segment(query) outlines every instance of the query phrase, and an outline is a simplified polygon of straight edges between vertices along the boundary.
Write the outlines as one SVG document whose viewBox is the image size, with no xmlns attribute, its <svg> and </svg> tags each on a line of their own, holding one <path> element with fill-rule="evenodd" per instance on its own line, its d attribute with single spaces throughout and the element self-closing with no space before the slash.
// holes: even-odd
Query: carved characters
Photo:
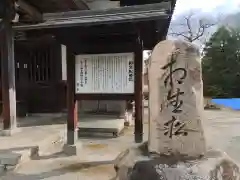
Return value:
<svg viewBox="0 0 240 180">
<path fill-rule="evenodd" d="M 164 131 L 165 129 L 164 135 L 169 136 L 169 138 L 173 138 L 171 137 L 176 136 L 182 135 L 184 136 L 188 135 L 188 133 L 184 131 L 185 123 L 178 120 L 177 119 L 176 114 L 182 113 L 182 109 L 181 108 L 183 104 L 183 100 L 179 98 L 184 95 L 184 93 L 179 87 L 175 88 L 176 84 L 181 85 L 182 85 L 184 81 L 187 76 L 187 72 L 186 69 L 182 68 L 174 68 L 174 64 L 176 63 L 177 53 L 171 55 L 170 62 L 163 66 L 161 69 L 167 71 L 164 73 L 166 77 L 164 79 L 164 87 L 168 89 L 167 100 L 167 107 L 171 106 L 173 107 L 172 114 L 173 112 L 172 119 L 171 119 L 165 123 L 164 124 Z"/>
</svg>

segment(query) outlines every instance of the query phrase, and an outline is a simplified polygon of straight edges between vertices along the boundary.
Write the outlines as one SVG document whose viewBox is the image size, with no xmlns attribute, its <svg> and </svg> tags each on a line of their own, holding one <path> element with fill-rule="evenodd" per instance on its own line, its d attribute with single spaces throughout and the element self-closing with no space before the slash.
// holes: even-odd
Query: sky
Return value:
<svg viewBox="0 0 240 180">
<path fill-rule="evenodd" d="M 174 14 L 177 15 L 182 13 L 190 9 L 201 9 L 201 10 L 206 12 L 210 12 L 217 9 L 220 11 L 222 11 L 222 10 L 228 12 L 234 11 L 238 9 L 240 9 L 240 0 L 177 0 L 177 2 Z M 222 12 L 218 12 L 220 13 Z"/>
<path fill-rule="evenodd" d="M 223 14 L 230 13 L 231 13 L 238 10 L 240 13 L 240 0 L 177 0 L 177 2 L 174 13 L 173 20 L 175 15 L 176 16 L 185 12 L 191 9 L 199 9 L 203 12 L 213 12 L 220 15 L 220 14 L 225 13 Z M 144 52 L 144 59 L 146 59 L 148 57 L 147 52 Z"/>
</svg>

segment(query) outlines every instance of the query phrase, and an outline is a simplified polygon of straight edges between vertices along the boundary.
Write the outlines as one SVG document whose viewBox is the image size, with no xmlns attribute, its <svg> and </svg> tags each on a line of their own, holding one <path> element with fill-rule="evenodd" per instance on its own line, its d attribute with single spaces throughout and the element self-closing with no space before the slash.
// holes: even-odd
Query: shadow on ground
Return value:
<svg viewBox="0 0 240 180">
<path fill-rule="evenodd" d="M 63 152 L 57 152 L 49 155 L 45 155 L 41 156 L 42 155 L 38 156 L 34 156 L 30 159 L 35 160 L 43 160 L 54 159 L 66 157 L 71 157 Z"/>
<path fill-rule="evenodd" d="M 13 172 L 6 174 L 9 176 L 5 176 L 1 177 L 1 180 L 41 180 L 50 178 L 53 179 L 59 179 L 60 176 L 71 173 L 79 173 L 79 178 L 88 180 L 87 176 L 90 174 L 93 174 L 101 171 L 112 170 L 114 169 L 112 164 L 104 165 L 94 165 L 94 162 L 90 164 L 85 163 L 73 164 L 69 165 L 56 169 L 47 172 L 43 172 L 36 174 L 25 174 Z M 115 180 L 115 177 L 110 177 L 112 178 L 106 179 L 107 180 Z M 81 173 L 82 170 L 85 173 Z"/>
<path fill-rule="evenodd" d="M 29 127 L 44 126 L 53 125 L 62 124 L 66 124 L 66 117 L 62 115 L 56 116 L 57 117 L 51 116 L 33 116 L 35 115 L 23 118 L 19 118 L 18 121 L 18 127 L 22 128 L 23 127 Z"/>
</svg>

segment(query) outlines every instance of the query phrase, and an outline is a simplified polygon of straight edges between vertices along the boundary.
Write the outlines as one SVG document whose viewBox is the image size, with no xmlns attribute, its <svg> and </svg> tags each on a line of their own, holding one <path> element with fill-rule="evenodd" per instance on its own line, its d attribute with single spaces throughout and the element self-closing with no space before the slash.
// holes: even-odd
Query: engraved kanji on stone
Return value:
<svg viewBox="0 0 240 180">
<path fill-rule="evenodd" d="M 172 116 L 172 119 L 168 121 L 165 123 L 164 124 L 164 130 L 165 130 L 164 134 L 165 136 L 169 136 L 169 138 L 172 138 L 173 136 L 177 136 L 181 135 L 186 136 L 189 134 L 187 132 L 182 129 L 185 127 L 185 123 L 181 122 L 178 120 L 177 120 L 175 116 Z"/>
</svg>

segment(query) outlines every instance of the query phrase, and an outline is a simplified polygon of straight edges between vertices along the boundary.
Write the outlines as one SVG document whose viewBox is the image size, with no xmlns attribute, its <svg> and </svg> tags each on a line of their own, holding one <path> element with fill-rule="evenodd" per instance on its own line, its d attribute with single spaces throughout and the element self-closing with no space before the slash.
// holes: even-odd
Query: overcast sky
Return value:
<svg viewBox="0 0 240 180">
<path fill-rule="evenodd" d="M 216 7 L 221 11 L 223 10 L 229 12 L 236 10 L 240 8 L 240 0 L 177 0 L 176 8 L 175 10 L 175 14 L 179 14 L 190 9 L 194 8 L 199 8 L 207 12 L 211 12 L 211 11 L 216 9 Z"/>
<path fill-rule="evenodd" d="M 218 14 L 225 13 L 231 13 L 237 10 L 240 12 L 240 0 L 177 0 L 176 9 L 175 7 L 174 15 L 177 15 L 178 15 L 187 11 L 191 9 L 200 9 L 204 12 L 210 12 L 214 11 L 216 13 L 220 13 Z M 144 59 L 148 57 L 146 51 L 144 54 Z M 173 15 L 173 20 L 174 18 L 174 16 Z"/>
</svg>

